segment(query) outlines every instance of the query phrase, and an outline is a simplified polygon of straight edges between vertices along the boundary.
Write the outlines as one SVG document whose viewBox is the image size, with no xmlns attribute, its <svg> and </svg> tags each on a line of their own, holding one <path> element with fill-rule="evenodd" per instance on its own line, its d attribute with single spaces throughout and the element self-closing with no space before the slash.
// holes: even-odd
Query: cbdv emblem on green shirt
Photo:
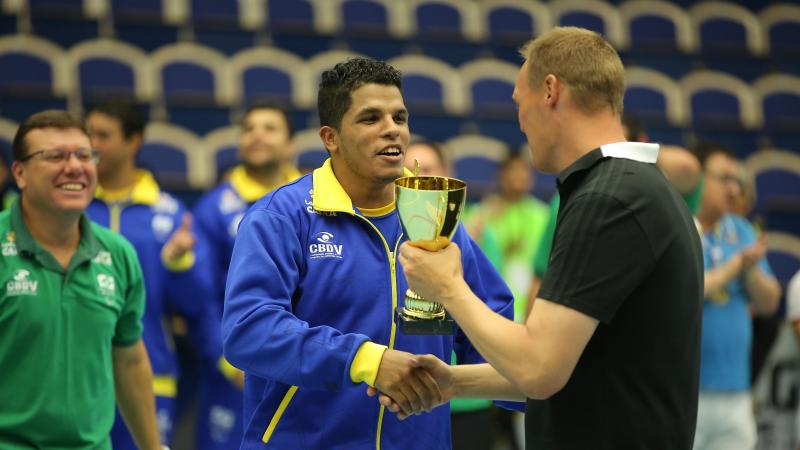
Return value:
<svg viewBox="0 0 800 450">
<path fill-rule="evenodd" d="M 19 269 L 14 272 L 13 278 L 6 283 L 6 296 L 17 296 L 21 295 L 36 296 L 38 295 L 38 281 L 30 279 L 30 271 L 24 269 Z"/>
</svg>

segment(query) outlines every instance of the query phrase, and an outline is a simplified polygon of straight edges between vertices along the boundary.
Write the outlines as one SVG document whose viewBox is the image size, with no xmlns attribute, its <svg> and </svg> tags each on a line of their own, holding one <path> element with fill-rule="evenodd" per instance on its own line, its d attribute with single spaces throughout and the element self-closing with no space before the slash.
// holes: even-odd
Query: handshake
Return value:
<svg viewBox="0 0 800 450">
<path fill-rule="evenodd" d="M 377 395 L 380 404 L 397 414 L 398 419 L 402 420 L 411 415 L 417 415 L 423 412 L 429 412 L 434 408 L 449 401 L 455 394 L 454 378 L 450 366 L 433 355 L 415 355 L 405 352 L 387 348 L 383 355 L 373 387 L 367 388 L 367 393 L 370 397 Z"/>
</svg>

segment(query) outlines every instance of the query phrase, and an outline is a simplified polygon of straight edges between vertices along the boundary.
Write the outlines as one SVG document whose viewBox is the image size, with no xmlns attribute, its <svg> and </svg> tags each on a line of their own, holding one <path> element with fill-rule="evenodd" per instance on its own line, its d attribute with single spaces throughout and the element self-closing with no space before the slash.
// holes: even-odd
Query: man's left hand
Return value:
<svg viewBox="0 0 800 450">
<path fill-rule="evenodd" d="M 460 249 L 456 243 L 451 243 L 444 249 L 432 252 L 418 248 L 407 242 L 401 245 L 399 259 L 409 286 L 414 292 L 423 298 L 438 302 L 447 307 L 453 297 L 459 285 L 463 283 L 463 273 Z"/>
</svg>

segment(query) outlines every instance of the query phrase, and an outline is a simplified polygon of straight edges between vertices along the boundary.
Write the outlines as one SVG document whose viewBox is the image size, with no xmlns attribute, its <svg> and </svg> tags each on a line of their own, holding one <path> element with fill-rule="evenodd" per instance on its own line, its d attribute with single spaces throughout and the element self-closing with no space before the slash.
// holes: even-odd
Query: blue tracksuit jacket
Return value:
<svg viewBox="0 0 800 450">
<path fill-rule="evenodd" d="M 222 325 L 225 356 L 231 363 L 246 372 L 244 408 L 245 434 L 241 449 L 330 449 L 439 450 L 451 448 L 449 408 L 441 407 L 428 414 L 410 417 L 402 422 L 365 394 L 366 385 L 353 384 L 349 375 L 350 365 L 360 345 L 367 340 L 416 354 L 430 353 L 448 362 L 453 348 L 462 363 L 484 362 L 460 329 L 455 336 L 408 336 L 397 332 L 392 313 L 397 304 L 402 305 L 407 284 L 395 255 L 402 239 L 387 243 L 380 233 L 355 207 L 335 177 L 328 162 L 318 170 L 276 190 L 254 204 L 242 220 L 236 240 L 228 276 Z M 503 281 L 461 226 L 452 240 L 461 247 L 465 278 L 478 296 L 492 309 L 512 319 L 514 299 Z"/>
</svg>

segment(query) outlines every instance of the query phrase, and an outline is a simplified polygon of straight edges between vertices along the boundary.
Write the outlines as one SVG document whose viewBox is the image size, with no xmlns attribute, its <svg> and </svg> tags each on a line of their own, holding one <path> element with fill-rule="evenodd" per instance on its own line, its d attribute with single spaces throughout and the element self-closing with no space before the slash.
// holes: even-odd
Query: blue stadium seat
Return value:
<svg viewBox="0 0 800 450">
<path fill-rule="evenodd" d="M 797 45 L 800 40 L 800 5 L 783 3 L 770 6 L 761 11 L 759 15 L 759 21 L 765 36 L 765 41 L 766 51 L 774 57 L 795 57 L 800 56 L 800 46 Z"/>
<path fill-rule="evenodd" d="M 305 62 L 295 55 L 279 49 L 268 47 L 255 47 L 238 52 L 231 58 L 230 67 L 232 73 L 233 87 L 233 103 L 241 105 L 261 101 L 267 101 L 288 106 L 299 106 L 305 108 L 312 106 L 316 89 L 308 90 L 307 72 Z"/>
<path fill-rule="evenodd" d="M 477 201 L 486 194 L 496 190 L 497 172 L 500 164 L 508 155 L 510 150 L 504 142 L 493 138 L 479 135 L 463 135 L 447 140 L 445 143 L 452 157 L 452 165 L 456 177 L 466 182 L 468 186 L 467 194 L 470 201 Z"/>
<path fill-rule="evenodd" d="M 0 35 L 16 34 L 20 29 L 18 22 L 25 19 L 23 13 L 25 4 L 22 2 L 2 2 L 0 5 Z"/>
<path fill-rule="evenodd" d="M 220 180 L 223 174 L 238 163 L 238 140 L 241 133 L 241 127 L 238 125 L 229 125 L 213 130 L 203 137 L 203 146 L 208 154 L 207 158 L 210 165 L 209 170 L 216 176 L 216 180 Z"/>
<path fill-rule="evenodd" d="M 691 114 L 692 122 L 698 129 L 723 130 L 755 129 L 760 125 L 760 115 L 750 87 L 741 80 L 725 73 L 710 71 L 696 71 L 683 78 L 680 83 L 684 98 L 684 103 Z"/>
<path fill-rule="evenodd" d="M 213 185 L 214 177 L 208 163 L 208 157 L 203 147 L 202 142 L 195 134 L 184 128 L 174 125 L 158 122 L 151 122 L 146 127 L 143 145 L 137 154 L 137 165 L 152 171 L 159 183 L 169 189 L 183 189 L 187 188 L 200 189 L 208 188 Z"/>
<path fill-rule="evenodd" d="M 294 143 L 296 154 L 296 163 L 299 170 L 304 173 L 309 172 L 321 166 L 329 156 L 319 136 L 319 128 L 310 128 L 296 133 L 294 137 Z"/>
<path fill-rule="evenodd" d="M 407 55 L 389 60 L 390 64 L 402 72 L 403 76 L 403 90 L 405 102 L 412 115 L 420 113 L 437 115 L 441 114 L 460 115 L 465 112 L 465 105 L 463 93 L 462 81 L 457 71 L 444 62 L 428 57 L 416 55 Z"/>
<path fill-rule="evenodd" d="M 714 1 L 709 1 L 696 4 L 688 11 L 697 35 L 701 51 L 708 54 L 733 55 L 750 55 L 759 56 L 764 54 L 765 50 L 763 35 L 760 24 L 755 15 L 745 8 L 730 2 Z"/>
<path fill-rule="evenodd" d="M 149 57 L 138 48 L 124 42 L 108 39 L 98 39 L 84 42 L 73 47 L 67 52 L 68 72 L 71 78 L 70 85 L 78 87 L 73 92 L 77 98 L 70 99 L 81 103 L 94 102 L 112 97 L 123 97 L 142 102 L 149 102 L 152 97 L 152 83 Z"/>
<path fill-rule="evenodd" d="M 337 25 L 336 32 L 345 40 L 347 48 L 355 52 L 362 53 L 381 60 L 387 60 L 405 53 L 408 38 L 411 33 L 411 20 L 406 3 L 392 0 L 328 0 L 333 7 L 333 16 L 339 18 L 334 20 Z"/>
<path fill-rule="evenodd" d="M 795 131 L 800 130 L 800 76 L 795 76 L 784 74 L 770 74 L 758 79 L 753 86 L 756 104 L 761 106 L 764 128 L 770 131 Z"/>
<path fill-rule="evenodd" d="M 13 161 L 12 148 L 13 139 L 18 127 L 17 123 L 11 120 L 1 117 L 0 118 L 0 149 L 5 159 L 9 164 L 9 168 L 12 161 Z"/>
<path fill-rule="evenodd" d="M 552 28 L 552 19 L 549 10 L 546 5 L 538 1 L 528 0 L 485 0 L 478 3 L 488 36 L 491 42 L 518 47 L 537 35 Z"/>
<path fill-rule="evenodd" d="M 262 6 L 258 1 L 250 0 L 235 1 L 201 0 L 191 0 L 191 17 L 196 41 L 216 49 L 226 54 L 231 54 L 253 46 L 256 40 L 257 32 L 263 29 L 265 24 L 265 12 Z"/>
<path fill-rule="evenodd" d="M 86 39 L 98 38 L 100 25 L 99 21 L 102 8 L 95 8 L 90 0 L 28 0 L 28 9 L 30 16 L 30 26 L 34 35 L 48 39 L 64 47 L 68 47 Z"/>
<path fill-rule="evenodd" d="M 485 37 L 485 29 L 476 3 L 456 0 L 409 0 L 409 9 L 411 13 L 412 42 L 420 48 L 425 55 L 432 56 L 447 62 L 452 65 L 458 65 L 477 58 L 480 48 L 477 43 L 483 41 Z"/>
<path fill-rule="evenodd" d="M 589 29 L 604 35 L 613 45 L 620 45 L 623 39 L 623 35 L 620 16 L 616 8 L 609 4 L 600 0 L 554 0 L 549 4 L 554 24 L 562 26 L 575 26 Z"/>
<path fill-rule="evenodd" d="M 334 3 L 329 0 L 295 0 L 291 1 L 279 0 L 267 0 L 267 28 L 271 35 L 273 45 L 284 50 L 289 51 L 304 58 L 308 58 L 320 52 L 331 49 L 334 41 L 332 36 L 339 27 Z"/>
<path fill-rule="evenodd" d="M 228 61 L 220 52 L 207 47 L 190 43 L 178 43 L 165 46 L 154 52 L 151 56 L 152 69 L 154 74 L 153 93 L 154 98 L 165 106 L 170 122 L 189 128 L 197 134 L 204 134 L 213 129 L 229 124 L 231 119 L 229 110 L 233 89 Z"/>
<path fill-rule="evenodd" d="M 185 1 L 165 0 L 110 0 L 114 25 L 115 37 L 132 44 L 148 52 L 177 41 L 179 29 L 188 22 L 188 9 Z"/>
<path fill-rule="evenodd" d="M 671 2 L 660 0 L 628 0 L 620 5 L 618 9 L 622 23 L 622 38 L 621 47 L 634 52 L 646 52 L 669 53 L 679 51 L 686 53 L 690 53 L 696 50 L 696 37 L 688 15 L 685 10 Z"/>
<path fill-rule="evenodd" d="M 478 41 L 483 39 L 485 35 L 485 29 L 480 19 L 480 13 L 475 3 L 456 0 L 409 0 L 408 3 L 416 35 L 420 40 L 437 41 Z"/>
<path fill-rule="evenodd" d="M 66 95 L 70 88 L 65 64 L 66 60 L 62 49 L 47 40 L 27 35 L 9 35 L 0 37 L 0 76 L 0 114 L 19 122 L 36 112 L 46 109 L 66 109 Z"/>
<path fill-rule="evenodd" d="M 459 70 L 464 87 L 465 109 L 470 112 L 470 116 L 475 119 L 503 119 L 516 120 L 517 114 L 512 98 L 515 82 L 520 68 L 510 63 L 493 59 L 480 59 L 461 66 Z"/>
<path fill-rule="evenodd" d="M 746 159 L 745 166 L 755 179 L 757 197 L 754 210 L 757 214 L 767 218 L 769 228 L 800 234 L 800 188 L 800 155 L 796 152 L 792 152 L 784 150 L 766 149 L 754 153 Z"/>
<path fill-rule="evenodd" d="M 687 115 L 681 91 L 676 82 L 664 74 L 650 69 L 639 67 L 627 67 L 626 72 L 627 87 L 624 99 L 625 112 L 639 118 L 649 125 L 658 127 L 666 125 L 679 126 L 687 124 Z"/>
<path fill-rule="evenodd" d="M 377 37 L 382 38 L 397 36 L 397 30 L 392 30 L 392 17 L 397 9 L 396 5 L 400 3 L 387 0 L 336 0 L 337 6 L 335 10 L 340 16 L 341 32 L 347 35 L 371 38 Z"/>
</svg>

